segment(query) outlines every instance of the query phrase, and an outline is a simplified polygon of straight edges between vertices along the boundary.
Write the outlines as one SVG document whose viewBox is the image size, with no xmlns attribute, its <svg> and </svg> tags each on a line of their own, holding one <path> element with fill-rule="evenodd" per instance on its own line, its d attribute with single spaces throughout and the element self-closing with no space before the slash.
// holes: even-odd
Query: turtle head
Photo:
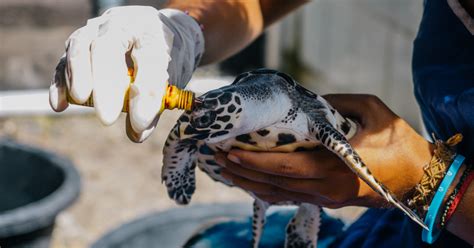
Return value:
<svg viewBox="0 0 474 248">
<path fill-rule="evenodd" d="M 241 99 L 237 92 L 231 92 L 218 89 L 209 92 L 197 98 L 193 105 L 193 109 L 185 113 L 180 119 L 180 135 L 181 139 L 186 138 L 190 138 L 204 140 L 211 143 L 220 141 L 231 136 L 236 130 L 235 128 L 238 124 L 243 109 Z"/>
<path fill-rule="evenodd" d="M 191 111 L 186 112 L 186 117 L 181 119 L 180 132 L 181 138 L 191 138 L 204 140 L 208 143 L 214 143 L 243 134 L 249 133 L 271 125 L 279 121 L 291 105 L 285 97 L 274 96 L 270 89 L 265 95 L 260 92 L 267 89 L 260 89 L 246 85 L 232 85 L 211 91 L 197 98 Z"/>
</svg>

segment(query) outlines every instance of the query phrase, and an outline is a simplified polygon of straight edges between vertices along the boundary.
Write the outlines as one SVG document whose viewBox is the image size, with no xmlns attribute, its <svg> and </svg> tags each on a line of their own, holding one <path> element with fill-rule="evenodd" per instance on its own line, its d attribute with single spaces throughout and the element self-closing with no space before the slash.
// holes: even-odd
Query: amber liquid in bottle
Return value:
<svg viewBox="0 0 474 248">
<path fill-rule="evenodd" d="M 191 91 L 180 89 L 173 85 L 167 83 L 166 92 L 162 101 L 162 105 L 159 113 L 163 112 L 166 108 L 170 110 L 176 108 L 186 110 L 191 110 L 193 105 L 195 95 Z M 92 107 L 94 106 L 93 98 L 92 94 L 85 103 L 77 103 L 67 92 L 67 101 L 71 104 Z M 129 88 L 124 97 L 124 102 L 122 112 L 127 113 L 129 112 Z M 133 83 L 134 79 L 134 70 L 131 68 L 129 68 L 128 73 L 130 80 L 130 87 Z"/>
</svg>

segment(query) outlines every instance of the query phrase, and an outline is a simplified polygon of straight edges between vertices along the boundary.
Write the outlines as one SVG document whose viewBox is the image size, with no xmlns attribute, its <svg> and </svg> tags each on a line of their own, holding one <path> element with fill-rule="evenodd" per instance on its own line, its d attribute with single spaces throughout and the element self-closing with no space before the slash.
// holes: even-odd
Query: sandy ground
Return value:
<svg viewBox="0 0 474 248">
<path fill-rule="evenodd" d="M 52 247 L 85 247 L 98 238 L 108 230 L 124 222 L 146 213 L 153 211 L 177 207 L 175 203 L 168 198 L 165 190 L 165 186 L 161 184 L 160 171 L 162 156 L 161 149 L 168 132 L 171 128 L 177 113 L 167 113 L 161 120 L 160 127 L 149 140 L 142 144 L 135 144 L 129 141 L 124 132 L 124 119 L 119 120 L 115 125 L 108 127 L 103 127 L 94 116 L 28 117 L 21 117 L 0 121 L 2 136 L 9 136 L 23 143 L 30 144 L 50 150 L 68 157 L 74 162 L 82 177 L 82 192 L 79 200 L 70 208 L 58 217 Z M 203 203 L 242 201 L 251 203 L 251 199 L 239 189 L 231 189 L 215 183 L 202 173 L 198 173 L 197 188 L 192 204 Z"/>
<path fill-rule="evenodd" d="M 124 118 L 119 119 L 113 126 L 105 127 L 92 115 L 86 115 L 34 116 L 0 119 L 0 136 L 14 138 L 20 142 L 30 144 L 50 150 L 70 158 L 78 168 L 82 178 L 82 192 L 78 201 L 58 217 L 52 247 L 86 247 L 110 229 L 132 219 L 152 211 L 158 211 L 178 207 L 174 202 L 169 199 L 160 179 L 160 171 L 162 156 L 162 147 L 166 137 L 173 124 L 179 115 L 179 111 L 165 113 L 160 120 L 159 127 L 149 139 L 143 144 L 134 144 L 125 136 L 124 125 Z M 245 193 L 238 189 L 234 189 L 215 183 L 198 170 L 197 189 L 191 204 L 202 203 L 231 202 L 246 202 L 251 205 L 251 200 Z M 350 218 L 358 216 L 362 209 L 350 208 L 338 211 L 337 215 Z"/>
</svg>

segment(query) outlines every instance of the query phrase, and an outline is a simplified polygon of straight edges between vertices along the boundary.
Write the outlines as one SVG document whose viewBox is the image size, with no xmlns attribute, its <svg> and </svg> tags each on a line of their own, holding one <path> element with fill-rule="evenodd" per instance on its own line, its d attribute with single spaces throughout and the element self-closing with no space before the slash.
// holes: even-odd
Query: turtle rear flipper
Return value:
<svg viewBox="0 0 474 248">
<path fill-rule="evenodd" d="M 179 204 L 188 204 L 195 190 L 195 173 L 196 161 L 197 141 L 191 139 L 179 140 L 179 127 L 177 123 L 170 133 L 165 143 L 163 154 L 162 181 L 165 182 L 168 192 L 169 197 L 175 200 Z"/>
<path fill-rule="evenodd" d="M 414 221 L 427 230 L 427 227 L 418 215 L 417 215 L 403 203 L 399 200 L 380 182 L 376 179 L 357 153 L 352 147 L 344 136 L 330 124 L 322 122 L 316 122 L 313 126 L 309 126 L 314 138 L 322 143 L 326 148 L 334 153 L 343 160 L 350 169 L 376 192 L 383 196 L 386 200 L 402 211 Z"/>
<path fill-rule="evenodd" d="M 299 207 L 297 211 L 294 216 L 288 224 L 286 228 L 285 248 L 295 248 L 299 247 L 304 248 L 310 248 L 316 247 L 317 243 L 317 236 L 319 231 L 321 211 L 321 208 L 318 206 L 306 203 L 302 203 Z"/>
<path fill-rule="evenodd" d="M 259 243 L 262 235 L 263 233 L 263 228 L 265 223 L 266 217 L 266 211 L 270 204 L 257 198 L 254 200 L 253 207 L 252 229 L 252 247 L 254 248 L 258 248 Z"/>
</svg>

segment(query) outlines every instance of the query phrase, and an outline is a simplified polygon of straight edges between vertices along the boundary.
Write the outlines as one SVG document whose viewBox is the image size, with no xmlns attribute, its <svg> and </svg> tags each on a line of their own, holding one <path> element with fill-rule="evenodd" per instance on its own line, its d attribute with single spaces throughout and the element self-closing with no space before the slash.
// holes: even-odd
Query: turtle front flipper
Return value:
<svg viewBox="0 0 474 248">
<path fill-rule="evenodd" d="M 343 160 L 350 169 L 376 192 L 383 196 L 386 200 L 394 205 L 410 217 L 414 221 L 424 228 L 427 228 L 419 216 L 415 214 L 415 213 L 399 200 L 381 183 L 376 179 L 357 153 L 351 146 L 346 138 L 337 130 L 327 122 L 316 122 L 310 126 L 310 130 L 313 137 L 328 149 L 334 153 Z"/>
<path fill-rule="evenodd" d="M 295 248 L 299 247 L 304 248 L 312 248 L 317 246 L 317 237 L 319 230 L 320 222 L 321 208 L 318 206 L 306 203 L 302 203 L 299 207 L 297 211 L 294 216 L 288 224 L 286 230 L 285 248 Z"/>
<path fill-rule="evenodd" d="M 189 139 L 180 140 L 179 135 L 179 124 L 176 124 L 170 133 L 165 143 L 163 154 L 162 181 L 165 182 L 168 192 L 169 197 L 175 200 L 179 204 L 188 204 L 195 190 L 195 170 L 196 162 L 197 140 Z"/>
</svg>

